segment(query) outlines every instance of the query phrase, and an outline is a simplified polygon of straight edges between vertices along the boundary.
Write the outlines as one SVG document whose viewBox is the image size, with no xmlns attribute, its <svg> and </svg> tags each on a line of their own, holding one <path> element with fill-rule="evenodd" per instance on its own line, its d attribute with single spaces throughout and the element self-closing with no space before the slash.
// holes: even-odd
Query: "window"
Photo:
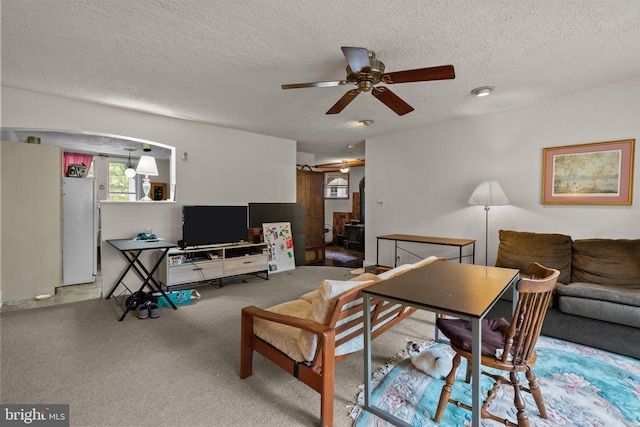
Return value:
<svg viewBox="0 0 640 427">
<path fill-rule="evenodd" d="M 324 172 L 324 199 L 349 199 L 349 173 L 335 172 Z"/>
<path fill-rule="evenodd" d="M 124 173 L 126 166 L 127 159 L 109 159 L 109 201 L 136 201 L 136 181 L 137 175 L 133 178 L 128 178 Z"/>
</svg>

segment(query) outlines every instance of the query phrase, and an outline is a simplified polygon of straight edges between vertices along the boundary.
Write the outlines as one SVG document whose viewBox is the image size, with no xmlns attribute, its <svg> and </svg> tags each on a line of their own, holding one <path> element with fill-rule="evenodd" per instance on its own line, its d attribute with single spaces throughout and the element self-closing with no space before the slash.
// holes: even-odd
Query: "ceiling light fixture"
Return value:
<svg viewBox="0 0 640 427">
<path fill-rule="evenodd" d="M 375 122 L 372 120 L 367 119 L 365 120 L 360 120 L 359 123 L 360 123 L 364 126 L 369 126 Z"/>
<path fill-rule="evenodd" d="M 343 160 L 340 168 L 340 172 L 345 174 L 349 172 L 350 168 L 348 164 L 347 160 Z"/>
<path fill-rule="evenodd" d="M 136 151 L 136 149 L 130 148 L 125 148 L 123 149 L 129 152 L 129 154 L 128 159 L 124 173 L 126 177 L 131 178 L 133 178 L 136 174 L 136 172 L 132 165 L 130 155 L 132 151 Z"/>
<path fill-rule="evenodd" d="M 474 96 L 481 97 L 486 96 L 492 93 L 495 88 L 492 86 L 484 86 L 473 89 L 470 94 L 476 95 Z"/>
</svg>

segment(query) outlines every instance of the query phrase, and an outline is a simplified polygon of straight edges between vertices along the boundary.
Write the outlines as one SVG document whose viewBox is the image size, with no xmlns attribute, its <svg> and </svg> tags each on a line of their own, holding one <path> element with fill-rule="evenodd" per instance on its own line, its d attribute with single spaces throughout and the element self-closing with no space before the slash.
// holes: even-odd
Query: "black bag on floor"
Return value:
<svg viewBox="0 0 640 427">
<path fill-rule="evenodd" d="M 157 304 L 157 297 L 153 296 L 152 293 L 143 291 L 141 292 L 135 292 L 126 299 L 125 304 L 127 306 L 134 300 L 130 308 L 134 310 L 139 306 L 147 302 L 151 302 Z"/>
</svg>

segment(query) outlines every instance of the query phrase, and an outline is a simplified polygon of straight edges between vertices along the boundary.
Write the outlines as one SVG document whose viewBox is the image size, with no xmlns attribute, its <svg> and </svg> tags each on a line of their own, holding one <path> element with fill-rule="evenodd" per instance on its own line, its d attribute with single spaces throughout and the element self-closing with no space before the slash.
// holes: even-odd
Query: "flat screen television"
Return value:
<svg viewBox="0 0 640 427">
<path fill-rule="evenodd" d="M 234 243 L 247 240 L 248 234 L 247 222 L 248 210 L 247 206 L 206 206 L 184 205 L 182 211 L 182 219 L 183 239 L 187 246 L 198 246 L 227 243 Z"/>
</svg>

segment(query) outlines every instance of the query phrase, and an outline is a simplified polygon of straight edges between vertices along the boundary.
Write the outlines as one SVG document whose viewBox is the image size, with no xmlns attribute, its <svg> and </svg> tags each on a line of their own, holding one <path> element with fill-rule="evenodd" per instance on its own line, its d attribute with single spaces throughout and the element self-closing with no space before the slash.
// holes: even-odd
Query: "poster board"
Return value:
<svg viewBox="0 0 640 427">
<path fill-rule="evenodd" d="M 280 222 L 276 223 L 263 223 L 264 240 L 268 245 L 268 274 L 295 269 L 295 261 L 293 243 L 293 239 L 291 231 L 291 226 L 289 222 Z"/>
</svg>

